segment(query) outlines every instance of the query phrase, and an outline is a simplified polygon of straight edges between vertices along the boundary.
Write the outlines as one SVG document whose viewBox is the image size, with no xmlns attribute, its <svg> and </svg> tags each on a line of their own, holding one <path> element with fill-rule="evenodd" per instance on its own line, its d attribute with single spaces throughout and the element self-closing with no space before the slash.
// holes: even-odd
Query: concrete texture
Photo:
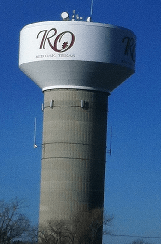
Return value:
<svg viewBox="0 0 161 244">
<path fill-rule="evenodd" d="M 80 211 L 103 207 L 104 203 L 104 189 L 105 167 L 106 143 L 107 115 L 107 93 L 72 89 L 55 89 L 53 90 L 48 90 L 44 92 L 44 110 L 43 133 L 42 158 L 41 183 L 41 192 L 40 209 L 39 224 L 44 225 L 51 220 L 69 220 L 72 216 Z"/>
</svg>

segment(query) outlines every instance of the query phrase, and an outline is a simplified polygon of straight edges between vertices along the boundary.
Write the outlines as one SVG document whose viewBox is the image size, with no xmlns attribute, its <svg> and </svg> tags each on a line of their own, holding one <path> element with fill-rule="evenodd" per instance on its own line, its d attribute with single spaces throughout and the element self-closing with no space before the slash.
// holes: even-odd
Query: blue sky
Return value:
<svg viewBox="0 0 161 244">
<path fill-rule="evenodd" d="M 124 235 L 161 237 L 161 85 L 160 81 L 161 73 L 161 36 L 160 32 L 161 26 L 161 0 L 114 0 L 94 0 L 93 9 L 93 22 L 108 23 L 125 27 L 131 29 L 137 35 L 136 73 L 115 90 L 114 90 L 109 98 L 108 128 L 109 136 L 112 125 L 112 155 L 107 155 L 105 190 L 105 208 L 107 213 L 115 215 L 111 230 L 115 235 Z M 0 95 L 0 109 L 1 113 L 0 120 L 0 153 L 1 157 L 0 170 L 0 199 L 9 200 L 17 197 L 24 200 L 27 207 L 25 211 L 35 224 L 38 220 L 39 193 L 41 158 L 41 146 L 36 149 L 33 148 L 34 118 L 37 117 L 37 142 L 41 145 L 42 127 L 42 119 L 41 104 L 43 100 L 43 94 L 37 86 L 19 70 L 18 65 L 19 33 L 23 26 L 33 22 L 59 20 L 61 12 L 68 11 L 71 16 L 73 9 L 82 16 L 86 17 L 90 15 L 90 7 L 91 1 L 87 0 L 66 1 L 62 0 L 57 1 L 49 0 L 2 0 L 0 4 L 0 67 L 0 80 L 1 84 Z M 106 237 L 110 244 L 127 244 L 138 238 L 113 237 Z M 161 239 L 145 239 L 149 242 L 159 244 Z"/>
</svg>

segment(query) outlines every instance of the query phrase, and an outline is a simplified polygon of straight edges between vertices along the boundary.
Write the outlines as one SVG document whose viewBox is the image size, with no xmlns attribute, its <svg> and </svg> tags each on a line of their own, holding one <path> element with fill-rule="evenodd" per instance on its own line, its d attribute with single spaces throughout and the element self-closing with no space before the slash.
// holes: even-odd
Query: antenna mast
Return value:
<svg viewBox="0 0 161 244">
<path fill-rule="evenodd" d="M 91 0 L 91 7 L 90 16 L 92 20 L 93 8 L 93 0 Z"/>
<path fill-rule="evenodd" d="M 35 117 L 34 126 L 34 148 L 37 148 L 36 139 L 36 119 Z"/>
<path fill-rule="evenodd" d="M 111 157 L 112 151 L 112 127 L 111 125 L 111 130 L 110 143 L 110 149 L 106 151 L 108 152 L 106 153 L 109 153 Z"/>
</svg>

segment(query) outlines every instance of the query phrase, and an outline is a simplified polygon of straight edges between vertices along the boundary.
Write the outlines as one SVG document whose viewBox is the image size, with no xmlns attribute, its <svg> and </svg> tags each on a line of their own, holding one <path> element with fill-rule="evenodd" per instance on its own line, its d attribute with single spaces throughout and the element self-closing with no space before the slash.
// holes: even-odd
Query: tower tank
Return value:
<svg viewBox="0 0 161 244">
<path fill-rule="evenodd" d="M 51 220 L 67 220 L 79 212 L 97 208 L 103 208 L 104 204 L 104 186 L 106 154 L 107 105 L 108 95 L 118 86 L 135 72 L 135 45 L 136 39 L 133 32 L 124 28 L 107 24 L 79 21 L 49 21 L 26 25 L 21 31 L 20 36 L 19 68 L 40 87 L 44 93 L 43 118 L 43 131 L 41 175 L 40 213 L 39 218 L 39 224 L 45 226 Z"/>
</svg>

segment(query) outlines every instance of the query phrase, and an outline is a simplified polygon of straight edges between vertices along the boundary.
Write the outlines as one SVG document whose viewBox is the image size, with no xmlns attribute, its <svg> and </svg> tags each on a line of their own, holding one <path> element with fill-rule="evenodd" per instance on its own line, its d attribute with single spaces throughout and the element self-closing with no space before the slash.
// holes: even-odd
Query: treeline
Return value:
<svg viewBox="0 0 161 244">
<path fill-rule="evenodd" d="M 38 243 L 43 244 L 95 244 L 99 243 L 103 235 L 110 235 L 110 231 L 109 228 L 112 222 L 113 217 L 109 216 L 105 216 L 102 209 L 94 209 L 90 211 L 86 212 L 81 212 L 76 215 L 69 221 L 50 221 L 47 226 L 39 226 L 39 230 L 37 226 L 33 226 L 30 221 L 25 215 L 21 213 L 21 209 L 22 205 L 20 201 L 15 200 L 7 204 L 5 201 L 0 201 L 0 244 L 34 244 Z M 130 244 L 151 244 L 141 240 L 136 240 Z M 102 224 L 102 216 L 104 216 L 104 220 Z"/>
</svg>

